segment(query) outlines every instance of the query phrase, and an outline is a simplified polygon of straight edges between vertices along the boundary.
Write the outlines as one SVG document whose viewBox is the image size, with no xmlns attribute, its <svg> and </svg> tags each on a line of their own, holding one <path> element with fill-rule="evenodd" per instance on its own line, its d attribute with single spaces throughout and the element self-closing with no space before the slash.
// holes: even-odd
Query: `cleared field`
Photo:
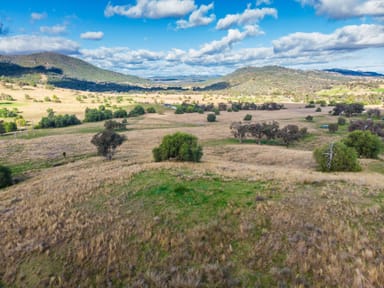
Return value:
<svg viewBox="0 0 384 288">
<path fill-rule="evenodd" d="M 378 287 L 384 286 L 384 230 L 382 226 L 384 211 L 384 162 L 380 160 L 362 160 L 363 171 L 359 173 L 318 173 L 312 155 L 312 149 L 325 142 L 342 137 L 345 131 L 332 134 L 319 128 L 322 123 L 336 123 L 336 118 L 328 115 L 328 107 L 317 113 L 298 104 L 286 104 L 288 109 L 277 111 L 259 111 L 221 112 L 216 123 L 207 123 L 205 114 L 190 114 L 176 115 L 171 111 L 128 119 L 127 141 L 118 150 L 113 161 L 107 161 L 96 155 L 90 140 L 95 133 L 102 129 L 103 123 L 90 123 L 67 128 L 28 132 L 29 134 L 0 138 L 0 163 L 9 165 L 17 175 L 20 183 L 0 191 L 0 285 L 7 287 L 193 287 Z M 253 114 L 253 121 L 278 121 L 281 127 L 289 123 L 307 127 L 312 136 L 290 147 L 253 144 L 251 140 L 239 145 L 231 136 L 229 126 L 232 121 L 241 121 L 246 113 Z M 204 155 L 201 163 L 194 164 L 173 162 L 153 163 L 151 150 L 160 143 L 163 136 L 177 131 L 189 132 L 197 136 L 202 144 Z M 73 97 L 71 92 L 55 93 L 63 100 L 54 110 L 59 112 L 66 96 Z M 32 106 L 37 109 L 36 120 L 46 107 Z M 315 121 L 308 122 L 303 119 L 308 115 L 315 115 Z M 24 111 L 35 113 L 28 103 Z"/>
</svg>

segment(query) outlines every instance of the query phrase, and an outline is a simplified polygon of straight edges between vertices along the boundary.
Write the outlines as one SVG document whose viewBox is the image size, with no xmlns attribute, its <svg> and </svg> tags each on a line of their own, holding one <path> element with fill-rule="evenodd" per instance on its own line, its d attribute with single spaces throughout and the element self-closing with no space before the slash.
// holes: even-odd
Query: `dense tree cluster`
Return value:
<svg viewBox="0 0 384 288">
<path fill-rule="evenodd" d="M 350 124 L 348 128 L 349 132 L 352 132 L 356 130 L 369 131 L 372 133 L 381 137 L 384 137 L 384 123 L 380 122 L 376 122 L 372 120 L 355 120 L 350 122 Z"/>
<path fill-rule="evenodd" d="M 364 105 L 360 103 L 353 103 L 349 104 L 343 103 L 336 103 L 331 113 L 336 116 L 343 115 L 347 116 L 345 117 L 350 117 L 352 116 L 361 114 L 364 110 Z"/>
<path fill-rule="evenodd" d="M 195 104 L 183 103 L 177 106 L 175 112 L 176 114 L 191 113 L 196 113 L 213 112 L 217 113 L 217 111 L 229 111 L 252 110 L 268 110 L 270 111 L 283 109 L 285 105 L 272 102 L 265 103 L 261 104 L 258 104 L 250 102 L 233 102 L 229 104 L 223 103 L 219 103 L 216 107 L 213 103 L 207 104 Z"/>
<path fill-rule="evenodd" d="M 341 141 L 347 146 L 355 149 L 359 157 L 366 158 L 377 158 L 382 148 L 382 142 L 380 138 L 376 135 L 373 134 L 369 131 L 365 131 L 357 130 L 352 132 L 345 138 Z"/>
<path fill-rule="evenodd" d="M 198 144 L 198 140 L 196 136 L 190 134 L 179 132 L 170 135 L 166 135 L 163 139 L 161 144 L 153 149 L 153 154 L 155 162 L 165 161 L 171 159 L 179 161 L 184 161 L 199 162 L 203 154 L 202 147 Z"/>
<path fill-rule="evenodd" d="M 232 135 L 241 142 L 248 137 L 251 137 L 255 139 L 257 143 L 261 143 L 262 139 L 266 139 L 268 141 L 275 139 L 280 140 L 282 144 L 288 146 L 292 143 L 304 137 L 307 133 L 307 129 L 305 128 L 300 129 L 297 125 L 287 125 L 280 129 L 279 127 L 279 123 L 275 121 L 271 121 L 273 122 L 254 123 L 233 122 L 230 127 Z"/>
<path fill-rule="evenodd" d="M 58 128 L 65 127 L 73 125 L 77 125 L 81 123 L 81 121 L 74 115 L 67 115 L 69 114 L 61 115 L 56 115 L 53 111 L 52 109 L 47 109 L 48 114 L 47 116 L 42 118 L 36 128 Z"/>
<path fill-rule="evenodd" d="M 107 108 L 103 105 L 100 105 L 98 109 L 94 108 L 93 109 L 89 108 L 86 108 L 84 122 L 95 122 L 102 121 L 113 118 L 113 114 L 112 110 L 106 109 Z"/>
</svg>

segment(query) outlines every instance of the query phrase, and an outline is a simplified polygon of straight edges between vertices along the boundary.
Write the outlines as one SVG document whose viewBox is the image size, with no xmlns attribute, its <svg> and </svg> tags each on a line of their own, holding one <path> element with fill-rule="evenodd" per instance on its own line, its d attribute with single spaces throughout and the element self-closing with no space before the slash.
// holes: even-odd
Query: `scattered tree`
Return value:
<svg viewBox="0 0 384 288">
<path fill-rule="evenodd" d="M 146 111 L 148 112 L 146 113 L 156 113 L 156 109 L 155 108 L 151 106 L 152 107 L 148 107 Z"/>
<path fill-rule="evenodd" d="M 207 116 L 207 121 L 210 122 L 215 122 L 216 120 L 216 115 L 213 113 L 209 113 Z"/>
<path fill-rule="evenodd" d="M 306 116 L 305 120 L 310 122 L 314 120 L 313 119 L 314 117 L 310 115 Z"/>
<path fill-rule="evenodd" d="M 355 149 L 359 157 L 368 158 L 377 158 L 382 148 L 382 142 L 380 138 L 369 131 L 356 130 L 352 132 L 345 138 L 341 141 L 347 146 Z"/>
<path fill-rule="evenodd" d="M 303 137 L 307 134 L 307 132 L 306 128 L 304 128 L 300 130 L 298 126 L 296 125 L 289 124 L 284 127 L 277 132 L 277 135 L 281 140 L 287 147 L 292 143 L 295 141 L 297 141 Z"/>
<path fill-rule="evenodd" d="M 135 117 L 146 114 L 144 109 L 141 105 L 137 105 L 129 112 L 128 117 Z"/>
<path fill-rule="evenodd" d="M 170 135 L 166 135 L 163 139 L 159 147 L 155 147 L 152 152 L 153 152 L 154 159 L 156 162 L 165 161 L 170 159 L 174 159 L 178 161 L 184 161 L 199 162 L 203 154 L 202 147 L 198 144 L 198 140 L 196 136 L 190 134 L 179 132 Z"/>
<path fill-rule="evenodd" d="M 375 122 L 371 120 L 356 120 L 351 122 L 349 126 L 347 131 L 352 132 L 356 130 L 369 131 L 372 133 L 381 137 L 384 137 L 384 123 L 379 122 Z"/>
<path fill-rule="evenodd" d="M 112 120 L 106 120 L 104 124 L 105 129 L 114 130 L 125 130 L 126 128 L 127 123 L 120 122 Z"/>
<path fill-rule="evenodd" d="M 341 126 L 346 125 L 346 118 L 342 117 L 338 117 L 338 120 L 337 124 Z"/>
<path fill-rule="evenodd" d="M 113 113 L 113 118 L 126 118 L 128 115 L 127 111 L 124 109 L 120 108 L 116 110 Z"/>
<path fill-rule="evenodd" d="M 96 122 L 114 118 L 113 117 L 113 113 L 112 110 L 106 109 L 104 105 L 100 105 L 98 109 L 94 109 L 86 108 L 85 113 L 85 117 L 84 122 Z"/>
<path fill-rule="evenodd" d="M 338 131 L 338 127 L 339 128 L 337 123 L 331 123 L 329 124 L 328 125 L 328 129 L 330 133 L 334 133 Z"/>
<path fill-rule="evenodd" d="M 334 142 L 336 143 L 327 144 L 319 148 L 314 151 L 314 157 L 318 165 L 320 170 L 324 172 L 339 171 L 360 171 L 361 169 L 357 159 L 357 154 L 356 150 L 352 148 L 347 146 L 343 143 L 339 142 Z"/>
<path fill-rule="evenodd" d="M 252 115 L 250 114 L 246 114 L 243 119 L 245 121 L 251 121 L 252 119 Z"/>
<path fill-rule="evenodd" d="M 380 109 L 375 108 L 373 109 L 369 109 L 367 112 L 368 117 L 373 118 L 379 119 L 381 115 L 381 113 Z"/>
<path fill-rule="evenodd" d="M 111 161 L 117 147 L 121 145 L 125 140 L 126 142 L 126 137 L 117 133 L 112 129 L 106 129 L 101 132 L 100 132 L 93 136 L 91 143 L 97 147 L 98 154 L 103 156 L 107 159 Z"/>
</svg>

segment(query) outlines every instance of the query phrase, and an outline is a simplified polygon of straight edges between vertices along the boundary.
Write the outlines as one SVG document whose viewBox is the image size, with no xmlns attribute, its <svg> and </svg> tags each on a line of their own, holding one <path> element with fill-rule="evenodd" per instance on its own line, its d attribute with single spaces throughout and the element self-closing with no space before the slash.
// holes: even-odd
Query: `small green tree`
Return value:
<svg viewBox="0 0 384 288">
<path fill-rule="evenodd" d="M 12 174 L 10 169 L 7 167 L 0 165 L 0 188 L 3 188 L 9 186 L 13 184 L 12 178 Z"/>
<path fill-rule="evenodd" d="M 252 119 L 252 115 L 250 114 L 246 114 L 243 119 L 245 121 L 251 121 Z"/>
<path fill-rule="evenodd" d="M 215 122 L 216 120 L 216 115 L 213 113 L 209 113 L 207 116 L 207 121 L 210 122 Z"/>
<path fill-rule="evenodd" d="M 328 129 L 330 133 L 334 133 L 338 131 L 338 124 L 336 123 L 332 123 L 328 124 Z"/>
<path fill-rule="evenodd" d="M 112 129 L 106 129 L 101 132 L 100 132 L 93 136 L 91 143 L 97 147 L 98 154 L 103 156 L 107 159 L 111 161 L 117 147 L 121 145 L 125 140 L 126 142 L 126 137 L 117 133 Z"/>
<path fill-rule="evenodd" d="M 309 116 L 306 116 L 305 120 L 310 122 L 313 121 L 313 116 L 311 115 L 307 115 Z"/>
<path fill-rule="evenodd" d="M 152 107 L 148 107 L 147 109 L 147 113 L 156 113 L 156 109 L 155 108 L 151 106 Z"/>
<path fill-rule="evenodd" d="M 316 161 L 319 166 L 319 169 L 324 172 L 339 171 L 360 171 L 361 169 L 357 159 L 357 155 L 356 150 L 352 148 L 347 146 L 341 142 L 334 142 L 336 143 L 327 144 L 319 148 L 315 149 L 314 154 L 313 154 Z"/>
<path fill-rule="evenodd" d="M 344 144 L 350 147 L 355 149 L 359 157 L 368 158 L 377 158 L 382 148 L 382 142 L 380 138 L 369 131 L 356 130 L 352 132 L 346 137 L 342 140 Z"/>
<path fill-rule="evenodd" d="M 341 126 L 347 125 L 346 124 L 346 118 L 342 117 L 338 117 L 338 121 L 337 124 Z"/>
<path fill-rule="evenodd" d="M 198 140 L 196 136 L 190 134 L 179 132 L 169 135 L 167 135 L 164 137 L 160 146 L 156 147 L 152 150 L 155 162 L 165 161 L 170 159 L 174 159 L 180 161 L 184 161 L 199 162 L 203 154 L 202 150 L 202 146 L 198 145 Z"/>
<path fill-rule="evenodd" d="M 129 112 L 128 116 L 131 117 L 135 117 L 146 114 L 144 109 L 141 105 L 137 105 Z"/>
</svg>

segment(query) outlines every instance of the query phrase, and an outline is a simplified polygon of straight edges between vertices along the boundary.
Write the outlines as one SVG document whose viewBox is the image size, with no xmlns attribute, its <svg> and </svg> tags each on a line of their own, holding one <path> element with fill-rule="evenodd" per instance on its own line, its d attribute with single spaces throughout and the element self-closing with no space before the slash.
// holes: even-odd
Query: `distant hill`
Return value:
<svg viewBox="0 0 384 288">
<path fill-rule="evenodd" d="M 297 95 L 301 96 L 309 93 L 313 93 L 323 89 L 327 89 L 337 84 L 343 84 L 351 80 L 346 76 L 333 74 L 321 71 L 307 71 L 292 69 L 276 66 L 266 66 L 264 67 L 247 67 L 239 69 L 228 75 L 196 85 L 194 89 L 207 91 L 212 90 L 226 90 L 233 94 L 264 95 Z"/>
<path fill-rule="evenodd" d="M 322 71 L 324 71 L 332 73 L 336 73 L 347 76 L 368 77 L 384 77 L 384 74 L 376 73 L 378 72 L 364 71 L 358 71 L 345 69 L 333 68 L 331 69 L 326 69 Z"/>
<path fill-rule="evenodd" d="M 134 76 L 114 72 L 99 68 L 84 61 L 77 58 L 72 57 L 56 53 L 45 52 L 28 55 L 22 55 L 6 56 L 0 55 L 0 76 L 2 75 L 10 77 L 19 76 L 26 73 L 45 73 L 54 78 L 66 78 L 97 83 L 101 82 L 105 82 L 121 84 L 140 85 L 146 85 L 152 83 L 149 80 Z"/>
</svg>

